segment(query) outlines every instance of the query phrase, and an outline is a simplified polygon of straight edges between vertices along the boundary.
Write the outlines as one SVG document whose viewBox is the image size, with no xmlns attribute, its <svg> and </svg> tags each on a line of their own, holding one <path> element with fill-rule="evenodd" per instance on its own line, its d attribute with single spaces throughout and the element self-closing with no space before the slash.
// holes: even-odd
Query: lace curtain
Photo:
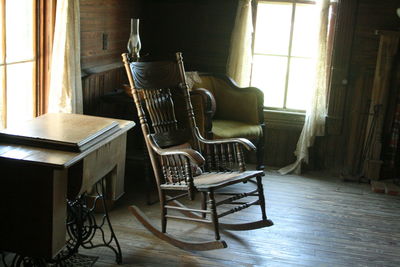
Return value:
<svg viewBox="0 0 400 267">
<path fill-rule="evenodd" d="M 79 0 L 58 0 L 56 10 L 56 21 L 54 37 L 52 58 L 51 67 L 50 89 L 49 104 L 48 112 L 79 113 L 83 113 L 81 75 L 80 52 L 80 21 Z"/>
<path fill-rule="evenodd" d="M 251 68 L 252 56 L 252 35 L 253 31 L 252 14 L 251 0 L 239 0 L 235 22 L 232 34 L 230 49 L 227 66 L 227 73 L 231 78 L 235 80 L 238 85 L 242 87 L 246 87 L 250 85 Z"/>
<path fill-rule="evenodd" d="M 303 162 L 308 163 L 308 156 L 309 158 L 308 148 L 313 145 L 315 137 L 324 135 L 326 111 L 327 79 L 327 58 L 328 60 L 327 49 L 328 23 L 329 15 L 329 8 L 330 0 L 319 0 L 317 6 L 320 13 L 318 51 L 316 59 L 316 73 L 311 102 L 306 112 L 305 124 L 304 125 L 294 153 L 298 159 L 294 163 L 280 169 L 279 172 L 282 174 L 286 174 L 292 172 L 299 174 L 301 173 L 301 163 Z"/>
</svg>

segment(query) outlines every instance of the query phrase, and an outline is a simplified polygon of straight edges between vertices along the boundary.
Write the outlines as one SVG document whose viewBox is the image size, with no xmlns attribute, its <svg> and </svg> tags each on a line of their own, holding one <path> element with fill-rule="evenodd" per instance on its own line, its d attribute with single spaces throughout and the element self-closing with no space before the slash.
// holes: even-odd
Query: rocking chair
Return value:
<svg viewBox="0 0 400 267">
<path fill-rule="evenodd" d="M 161 231 L 151 224 L 148 218 L 135 206 L 128 207 L 139 221 L 150 231 L 161 239 L 180 248 L 190 250 L 208 250 L 228 247 L 226 242 L 221 240 L 219 231 L 220 227 L 227 230 L 247 230 L 265 227 L 273 225 L 272 221 L 267 219 L 262 181 L 263 170 L 246 170 L 242 149 L 255 150 L 255 146 L 249 141 L 243 138 L 214 140 L 206 140 L 201 136 L 197 127 L 186 81 L 182 57 L 181 53 L 176 53 L 176 59 L 163 61 L 132 62 L 127 54 L 122 55 L 148 152 L 150 157 L 157 185 L 161 209 Z M 178 219 L 203 223 L 213 226 L 215 234 L 215 240 L 206 242 L 191 242 L 176 238 L 166 233 L 168 219 Z M 244 209 L 254 205 L 259 205 L 261 209 L 261 220 L 238 224 L 227 224 L 218 222 L 220 218 Z M 256 185 L 252 191 L 240 193 L 219 192 L 221 188 L 244 182 L 250 182 Z M 177 200 L 186 197 L 193 201 L 196 193 L 202 194 L 201 208 L 197 209 L 187 207 Z M 217 211 L 218 206 L 234 203 L 235 207 L 219 213 Z M 236 202 L 245 197 L 257 197 L 249 202 Z M 171 215 L 169 211 L 181 212 L 182 216 Z M 216 195 L 221 195 L 225 199 L 215 199 Z M 170 197 L 167 192 L 176 194 Z"/>
</svg>

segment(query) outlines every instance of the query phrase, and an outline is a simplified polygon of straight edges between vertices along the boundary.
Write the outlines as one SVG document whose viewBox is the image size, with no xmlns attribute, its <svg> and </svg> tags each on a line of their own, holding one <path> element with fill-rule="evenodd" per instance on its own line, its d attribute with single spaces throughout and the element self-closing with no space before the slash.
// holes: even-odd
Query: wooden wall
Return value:
<svg viewBox="0 0 400 267">
<path fill-rule="evenodd" d="M 353 143 L 360 143 L 359 138 L 366 132 L 367 111 L 366 106 L 369 105 L 379 43 L 379 36 L 375 34 L 376 30 L 400 30 L 400 20 L 395 13 L 399 5 L 399 0 L 393 0 L 378 1 L 368 0 L 359 0 L 354 37 L 350 69 L 350 81 L 349 96 L 347 99 L 345 112 L 345 122 L 344 135 L 348 137 L 348 148 L 345 155 L 344 171 L 350 174 L 356 174 L 362 144 L 357 146 Z M 352 104 L 356 101 L 360 103 L 359 108 L 355 111 Z M 361 125 L 358 128 L 354 127 L 355 122 Z"/>
<path fill-rule="evenodd" d="M 317 161 L 317 165 L 321 168 L 333 170 L 346 176 L 356 176 L 360 174 L 360 166 L 359 161 L 366 131 L 367 116 L 379 42 L 379 36 L 375 34 L 375 30 L 400 30 L 400 21 L 395 12 L 399 5 L 398 0 L 386 0 L 382 1 L 366 0 L 341 0 L 342 10 L 340 19 L 341 27 L 336 39 L 336 64 L 334 61 L 333 84 L 331 90 L 331 106 L 330 115 L 337 120 L 329 122 L 328 127 L 335 128 L 328 135 L 317 140 L 314 157 Z"/>
<path fill-rule="evenodd" d="M 80 0 L 81 24 L 81 60 L 83 76 L 83 90 L 84 114 L 103 115 L 101 96 L 108 92 L 121 88 L 121 84 L 126 81 L 126 76 L 122 66 L 121 53 L 126 52 L 126 47 L 130 32 L 130 18 L 137 17 L 140 11 L 140 6 L 137 0 Z"/>
<path fill-rule="evenodd" d="M 237 2 L 230 0 L 215 1 L 211 0 L 130 0 L 81 0 L 81 61 L 84 74 L 83 80 L 84 110 L 85 114 L 101 114 L 101 96 L 109 91 L 121 88 L 121 83 L 125 82 L 125 77 L 121 62 L 121 53 L 126 51 L 126 45 L 129 37 L 130 23 L 130 18 L 140 18 L 140 33 L 142 45 L 141 55 L 170 53 L 179 51 L 183 52 L 186 70 L 192 70 L 218 72 L 224 72 L 229 50 L 230 37 L 234 21 Z"/>
<path fill-rule="evenodd" d="M 80 0 L 81 24 L 81 59 L 82 69 L 91 69 L 97 67 L 121 62 L 121 53 L 125 51 L 130 31 L 130 18 L 137 16 L 140 10 L 136 0 Z"/>
<path fill-rule="evenodd" d="M 110 115 L 109 105 L 104 105 L 101 96 L 120 87 L 125 80 L 124 70 L 120 66 L 120 54 L 126 50 L 126 45 L 129 34 L 129 18 L 134 17 L 140 18 L 140 33 L 142 45 L 141 55 L 168 53 L 179 51 L 183 52 L 186 71 L 190 70 L 225 73 L 229 50 L 231 34 L 234 23 L 238 1 L 232 0 L 145 0 L 137 0 L 133 1 L 123 0 L 81 0 L 81 23 L 82 69 L 87 74 L 83 79 L 84 113 L 95 115 Z M 267 129 L 268 137 L 266 143 L 267 150 L 266 161 L 268 166 L 282 166 L 290 163 L 295 159 L 293 154 L 301 128 L 297 125 L 293 127 L 280 127 L 275 124 L 267 123 Z M 108 47 L 104 50 L 103 43 L 104 34 L 108 35 Z"/>
<path fill-rule="evenodd" d="M 267 124 L 266 133 L 265 156 L 265 163 L 267 167 L 282 167 L 290 164 L 295 162 L 296 158 L 294 154 L 299 137 L 301 132 L 301 128 L 297 127 L 284 127 L 280 125 L 275 126 L 271 126 Z M 266 120 L 267 123 L 269 122 Z"/>
<path fill-rule="evenodd" d="M 142 43 L 142 48 L 143 54 L 173 53 L 179 51 L 183 53 L 186 70 L 191 70 L 215 72 L 220 72 L 224 73 L 229 51 L 230 38 L 233 27 L 236 11 L 237 1 L 231 0 L 150 0 L 145 0 L 143 4 L 141 27 L 140 31 Z"/>
<path fill-rule="evenodd" d="M 124 51 L 129 34 L 129 17 L 137 17 L 141 19 L 140 32 L 142 43 L 142 54 L 183 51 L 186 70 L 224 72 L 228 56 L 230 39 L 238 2 L 234 0 L 134 0 L 81 0 L 82 62 L 84 71 L 91 73 L 84 84 L 85 112 L 96 114 L 99 96 L 120 86 L 124 79 L 124 73 L 119 69 L 120 54 Z M 339 29 L 335 41 L 332 81 L 326 136 L 316 139 L 315 146 L 311 149 L 310 168 L 327 169 L 347 175 L 357 174 L 358 163 L 366 125 L 366 116 L 372 84 L 378 45 L 378 36 L 374 35 L 375 30 L 395 30 L 400 28 L 400 19 L 394 14 L 398 4 L 398 0 L 340 0 L 341 9 L 339 13 L 338 23 Z M 269 124 L 266 151 L 267 166 L 282 166 L 292 162 L 298 136 L 301 130 L 298 126 L 289 127 L 275 123 Z M 104 50 L 103 43 L 104 34 L 108 35 L 108 48 Z"/>
</svg>

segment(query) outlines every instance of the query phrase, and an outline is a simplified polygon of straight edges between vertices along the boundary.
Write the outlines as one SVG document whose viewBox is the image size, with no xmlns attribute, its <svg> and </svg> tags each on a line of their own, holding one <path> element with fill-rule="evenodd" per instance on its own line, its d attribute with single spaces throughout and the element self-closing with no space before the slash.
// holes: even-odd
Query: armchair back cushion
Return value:
<svg viewBox="0 0 400 267">
<path fill-rule="evenodd" d="M 210 91 L 214 96 L 216 104 L 216 111 L 213 120 L 230 120 L 242 122 L 253 125 L 258 125 L 260 120 L 259 117 L 259 113 L 257 110 L 259 104 L 257 97 L 254 93 L 250 92 L 246 93 L 244 89 L 239 91 L 233 90 L 229 84 L 224 80 L 218 77 L 212 76 L 201 76 L 201 81 L 194 84 L 193 88 L 204 88 Z"/>
</svg>

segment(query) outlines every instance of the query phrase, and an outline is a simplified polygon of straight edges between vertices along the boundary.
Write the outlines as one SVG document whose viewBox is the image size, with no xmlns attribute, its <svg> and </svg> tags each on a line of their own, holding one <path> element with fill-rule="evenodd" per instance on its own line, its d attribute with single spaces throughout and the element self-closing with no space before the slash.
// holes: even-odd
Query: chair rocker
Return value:
<svg viewBox="0 0 400 267">
<path fill-rule="evenodd" d="M 206 140 L 201 136 L 197 127 L 186 81 L 182 57 L 181 53 L 176 53 L 176 59 L 162 61 L 132 62 L 127 54 L 122 55 L 137 111 L 156 180 L 161 209 L 161 230 L 154 226 L 144 214 L 135 206 L 128 207 L 134 215 L 148 230 L 161 239 L 177 247 L 188 250 L 207 250 L 223 248 L 228 246 L 220 237 L 219 229 L 234 230 L 247 230 L 265 227 L 273 225 L 272 221 L 267 219 L 262 181 L 263 170 L 246 170 L 242 148 L 255 151 L 255 147 L 249 140 L 241 138 L 216 140 Z M 168 219 L 176 219 L 204 223 L 213 227 L 215 234 L 215 240 L 202 242 L 191 242 L 176 238 L 166 232 Z M 259 205 L 261 209 L 261 220 L 238 224 L 227 224 L 219 222 L 220 218 L 247 208 L 254 205 Z M 248 181 L 256 187 L 249 192 L 238 193 L 220 192 L 223 188 Z M 201 207 L 197 209 L 184 206 L 179 200 L 186 197 L 193 201 L 196 192 L 202 195 Z M 233 208 L 217 213 L 219 206 L 234 204 Z M 257 198 L 248 202 L 237 202 L 246 197 Z M 177 216 L 175 212 L 180 212 L 182 216 Z"/>
</svg>

